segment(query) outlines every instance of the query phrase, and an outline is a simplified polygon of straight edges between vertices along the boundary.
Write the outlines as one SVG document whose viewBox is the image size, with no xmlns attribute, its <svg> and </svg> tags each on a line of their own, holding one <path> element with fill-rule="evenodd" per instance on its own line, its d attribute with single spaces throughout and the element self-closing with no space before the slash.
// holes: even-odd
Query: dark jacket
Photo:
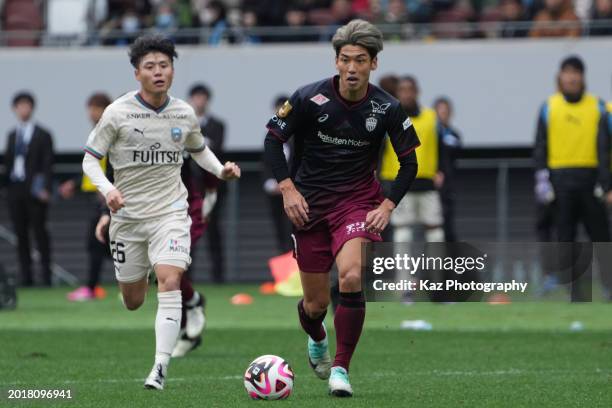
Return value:
<svg viewBox="0 0 612 408">
<path fill-rule="evenodd" d="M 44 187 L 50 194 L 52 190 L 52 181 L 53 177 L 52 168 L 54 157 L 52 136 L 47 130 L 37 125 L 35 125 L 27 150 L 25 162 L 25 182 L 28 189 L 31 189 L 32 181 L 35 175 L 41 175 L 44 179 Z M 5 182 L 7 186 L 12 183 L 10 177 L 13 167 L 15 155 L 16 129 L 13 129 L 8 136 L 7 146 L 5 152 Z"/>
</svg>

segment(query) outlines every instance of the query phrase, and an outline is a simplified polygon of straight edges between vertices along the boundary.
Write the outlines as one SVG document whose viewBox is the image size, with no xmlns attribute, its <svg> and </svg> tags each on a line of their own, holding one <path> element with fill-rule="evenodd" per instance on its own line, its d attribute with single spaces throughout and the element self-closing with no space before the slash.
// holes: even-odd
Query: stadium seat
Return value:
<svg viewBox="0 0 612 408">
<path fill-rule="evenodd" d="M 334 23 L 334 17 L 328 8 L 320 8 L 318 9 L 314 9 L 308 12 L 308 20 L 314 25 L 330 25 Z"/>
<path fill-rule="evenodd" d="M 452 24 L 459 24 L 468 22 L 473 14 L 472 10 L 468 8 L 461 8 L 457 7 L 450 10 L 441 11 L 436 14 L 433 21 L 433 32 L 436 38 L 463 38 L 468 37 L 468 33 L 462 30 L 457 26 Z"/>
<path fill-rule="evenodd" d="M 5 31 L 9 32 L 17 33 L 25 31 L 40 31 L 43 27 L 43 22 L 40 7 L 32 0 L 6 0 L 3 12 L 3 20 L 2 25 Z M 37 34 L 36 36 L 12 37 L 7 38 L 6 46 L 35 46 L 39 45 L 39 38 Z"/>
</svg>

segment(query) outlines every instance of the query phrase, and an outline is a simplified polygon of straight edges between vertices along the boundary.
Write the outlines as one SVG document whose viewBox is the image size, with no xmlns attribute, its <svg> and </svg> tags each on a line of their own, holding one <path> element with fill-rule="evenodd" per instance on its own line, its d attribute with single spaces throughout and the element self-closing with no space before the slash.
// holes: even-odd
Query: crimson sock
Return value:
<svg viewBox="0 0 612 408">
<path fill-rule="evenodd" d="M 182 315 L 181 322 L 181 329 L 184 329 L 186 325 L 186 303 L 193 298 L 194 294 L 194 290 L 191 281 L 185 271 L 182 275 L 180 283 L 181 296 L 182 306 L 181 317 Z"/>
<path fill-rule="evenodd" d="M 191 281 L 185 272 L 184 274 L 183 272 L 180 283 L 180 288 L 182 296 L 182 303 L 184 304 L 193 298 L 194 294 L 194 290 Z"/>
<path fill-rule="evenodd" d="M 359 340 L 363 327 L 365 316 L 365 300 L 362 291 L 350 293 L 341 292 L 339 298 L 339 304 L 336 310 L 334 322 L 336 333 L 336 354 L 333 365 L 345 368 L 348 373 L 350 361 Z"/>
<path fill-rule="evenodd" d="M 298 312 L 301 325 L 304 330 L 314 341 L 318 342 L 324 339 L 326 335 L 322 324 L 327 312 L 328 311 L 323 312 L 320 316 L 314 319 L 310 318 L 307 314 L 303 306 L 303 298 L 298 303 Z"/>
</svg>

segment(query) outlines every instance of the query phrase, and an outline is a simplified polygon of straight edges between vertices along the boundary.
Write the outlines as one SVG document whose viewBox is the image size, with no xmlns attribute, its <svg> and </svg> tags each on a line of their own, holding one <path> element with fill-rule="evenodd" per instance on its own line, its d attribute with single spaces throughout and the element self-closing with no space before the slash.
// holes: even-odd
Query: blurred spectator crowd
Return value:
<svg viewBox="0 0 612 408">
<path fill-rule="evenodd" d="M 4 45 L 39 45 L 44 35 L 68 38 L 78 36 L 85 39 L 80 43 L 92 45 L 122 45 L 128 43 L 144 30 L 158 30 L 174 37 L 178 43 L 206 43 L 212 45 L 227 43 L 294 42 L 327 41 L 338 26 L 358 17 L 378 24 L 389 40 L 406 40 L 414 38 L 474 38 L 493 37 L 498 38 L 580 36 L 612 35 L 612 0 L 223 0 L 0 0 L 0 28 Z"/>
</svg>

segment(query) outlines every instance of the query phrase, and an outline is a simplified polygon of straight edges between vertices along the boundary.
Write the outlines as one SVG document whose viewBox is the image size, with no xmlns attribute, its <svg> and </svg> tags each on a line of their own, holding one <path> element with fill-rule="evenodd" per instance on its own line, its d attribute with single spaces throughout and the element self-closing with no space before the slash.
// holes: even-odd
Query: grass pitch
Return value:
<svg viewBox="0 0 612 408">
<path fill-rule="evenodd" d="M 105 300 L 78 304 L 65 301 L 66 289 L 34 289 L 21 291 L 17 311 L 0 311 L 0 406 L 141 407 L 251 407 L 272 404 L 321 408 L 331 406 L 370 407 L 612 407 L 612 304 L 518 303 L 509 305 L 461 304 L 454 305 L 369 303 L 365 329 L 351 366 L 351 381 L 356 395 L 351 399 L 339 400 L 328 397 L 326 383 L 316 378 L 307 365 L 305 336 L 298 327 L 295 298 L 259 295 L 256 286 L 230 285 L 202 288 L 206 295 L 208 324 L 202 346 L 190 355 L 171 363 L 166 390 L 158 392 L 142 389 L 143 382 L 151 367 L 154 350 L 155 293 L 151 291 L 143 308 L 134 312 L 124 310 L 113 287 Z M 289 361 L 296 375 L 294 393 L 289 400 L 277 402 L 251 401 L 244 390 L 241 377 L 250 361 L 261 354 L 277 354 Z M 72 401 L 7 400 L 8 389 L 43 389 L 72 389 Z M 433 324 L 433 331 L 421 332 L 399 330 L 401 320 L 424 319 Z M 250 306 L 232 306 L 228 299 L 237 292 L 251 293 L 256 299 Z M 571 332 L 570 324 L 579 320 L 585 329 Z M 333 328 L 331 316 L 327 320 L 328 327 Z M 331 329 L 332 351 L 334 334 Z"/>
</svg>

